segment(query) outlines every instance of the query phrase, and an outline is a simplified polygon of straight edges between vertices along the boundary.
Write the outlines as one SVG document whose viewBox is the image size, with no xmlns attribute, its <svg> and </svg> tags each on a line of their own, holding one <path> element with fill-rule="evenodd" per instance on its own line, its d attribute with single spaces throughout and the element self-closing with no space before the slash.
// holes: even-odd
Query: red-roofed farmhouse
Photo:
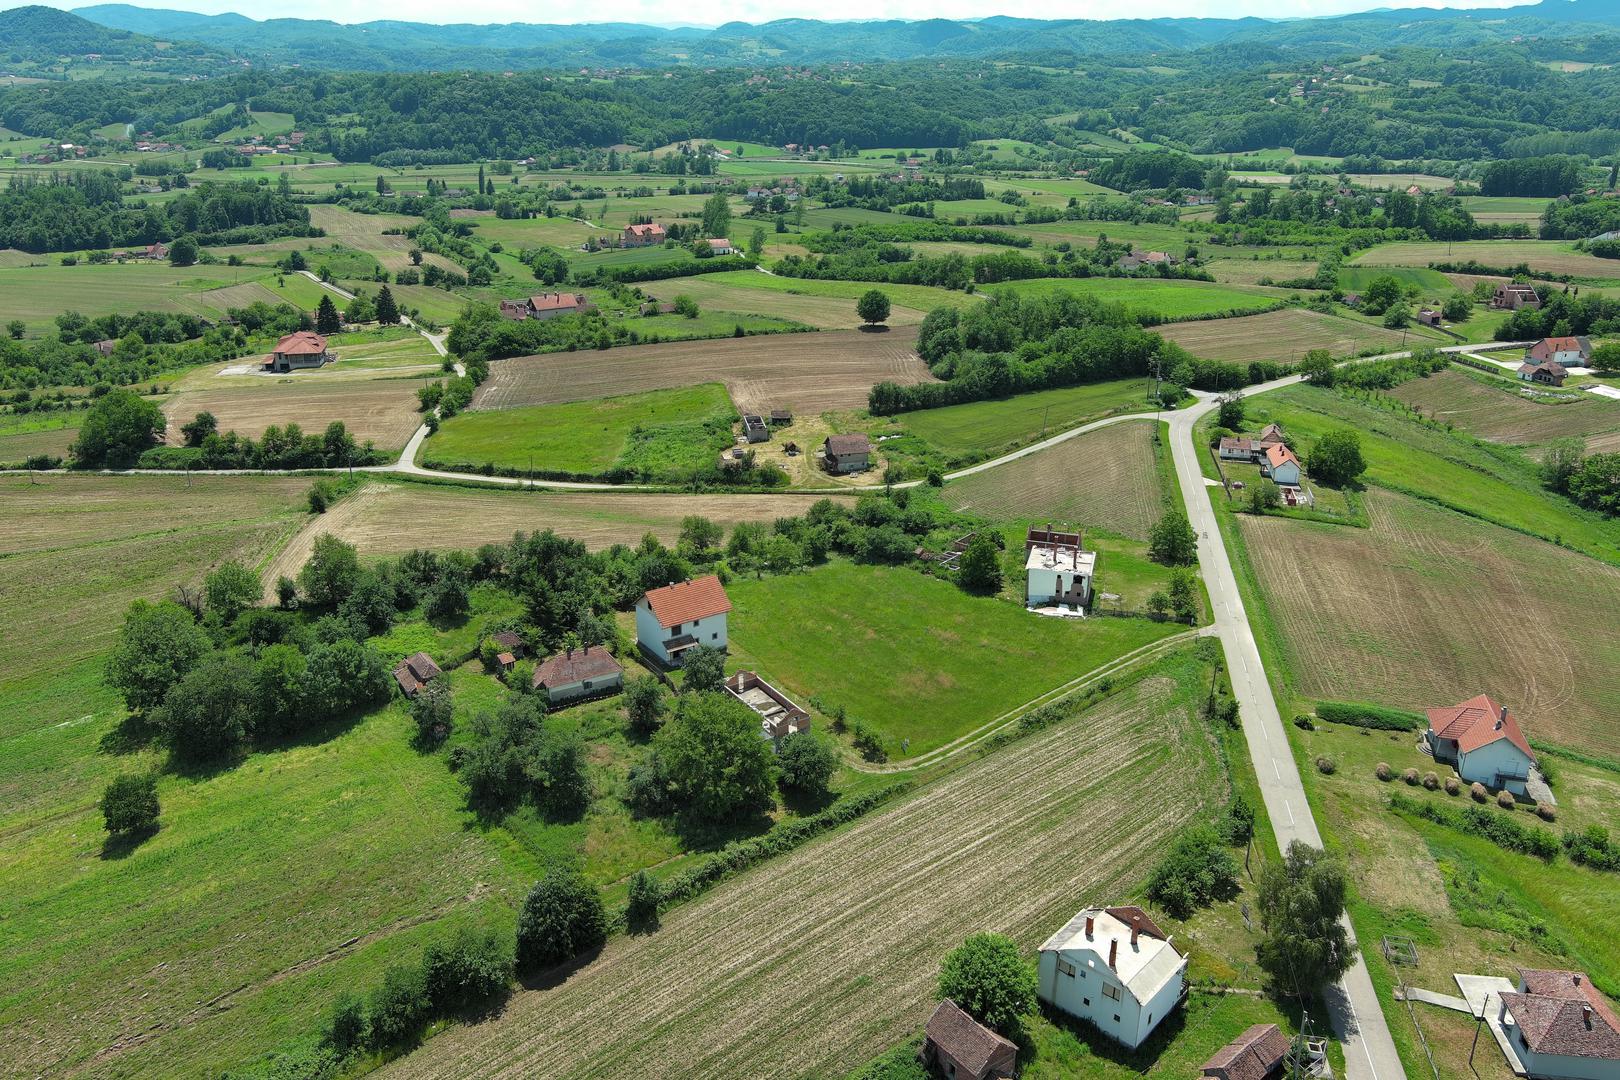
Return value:
<svg viewBox="0 0 1620 1080">
<path fill-rule="evenodd" d="M 727 617 L 732 605 L 716 575 L 707 576 L 651 590 L 636 604 L 637 644 L 649 657 L 666 667 L 679 666 L 683 652 L 700 645 L 724 650 L 728 644 Z"/>
<path fill-rule="evenodd" d="M 1518 794 L 1526 793 L 1526 782 L 1536 758 L 1517 722 L 1505 706 L 1498 705 L 1488 695 L 1481 694 L 1454 707 L 1428 709 L 1429 728 L 1425 736 L 1436 762 L 1453 764 L 1463 781 L 1481 783 L 1492 789 L 1505 789 Z"/>
</svg>

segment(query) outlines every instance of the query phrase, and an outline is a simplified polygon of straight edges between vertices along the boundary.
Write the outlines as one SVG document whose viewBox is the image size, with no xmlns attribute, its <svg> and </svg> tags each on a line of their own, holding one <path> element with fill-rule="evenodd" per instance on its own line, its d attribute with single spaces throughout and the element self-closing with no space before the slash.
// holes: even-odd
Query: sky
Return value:
<svg viewBox="0 0 1620 1080">
<path fill-rule="evenodd" d="M 979 18 L 996 14 L 1049 19 L 1089 18 L 1222 17 L 1252 16 L 1277 18 L 1336 15 L 1377 8 L 1440 7 L 1487 9 L 1529 3 L 1535 0 L 1241 0 L 1023 0 L 769 0 L 684 0 L 676 5 L 664 0 L 598 0 L 583 6 L 541 8 L 526 0 L 463 0 L 449 9 L 439 0 L 394 0 L 383 13 L 374 4 L 348 0 L 149 0 L 136 6 L 217 13 L 234 11 L 252 18 L 291 17 L 361 23 L 381 18 L 436 23 L 450 22 L 487 23 L 635 22 L 663 26 L 712 26 L 731 21 L 763 22 L 790 16 L 833 20 Z"/>
</svg>

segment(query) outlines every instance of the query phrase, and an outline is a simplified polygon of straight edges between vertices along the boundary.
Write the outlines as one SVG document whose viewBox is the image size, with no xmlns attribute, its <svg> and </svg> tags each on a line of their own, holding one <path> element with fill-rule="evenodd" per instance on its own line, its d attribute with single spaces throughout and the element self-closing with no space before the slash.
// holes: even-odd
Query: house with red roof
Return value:
<svg viewBox="0 0 1620 1080">
<path fill-rule="evenodd" d="M 1298 458 L 1288 446 L 1280 442 L 1265 445 L 1261 463 L 1261 472 L 1281 487 L 1299 487 L 1302 475 L 1302 467 Z"/>
<path fill-rule="evenodd" d="M 626 247 L 650 246 L 663 243 L 667 234 L 665 227 L 656 223 L 628 225 L 623 231 L 621 239 L 621 246 Z"/>
<path fill-rule="evenodd" d="M 1521 969 L 1518 991 L 1501 993 L 1498 1020 L 1528 1078 L 1582 1078 L 1586 1080 L 1620 1080 L 1620 1018 L 1585 973 L 1569 971 Z"/>
<path fill-rule="evenodd" d="M 322 335 L 312 331 L 298 331 L 280 338 L 270 357 L 263 365 L 264 370 L 283 373 L 297 369 L 318 368 L 333 359 L 329 352 L 326 340 Z"/>
<path fill-rule="evenodd" d="M 1429 725 L 1424 737 L 1437 763 L 1453 764 L 1460 778 L 1469 783 L 1479 782 L 1492 789 L 1525 794 L 1531 768 L 1536 764 L 1536 757 L 1516 720 L 1505 706 L 1499 705 L 1485 693 L 1453 707 L 1427 709 Z"/>
<path fill-rule="evenodd" d="M 665 668 L 680 666 L 684 652 L 701 645 L 724 650 L 728 644 L 727 618 L 732 605 L 717 576 L 711 575 L 650 590 L 636 604 L 637 644 L 644 654 Z"/>
<path fill-rule="evenodd" d="M 1526 362 L 1549 363 L 1570 367 L 1586 366 L 1591 356 L 1591 343 L 1589 338 L 1584 336 L 1562 336 L 1542 338 L 1527 349 L 1525 357 Z"/>
</svg>

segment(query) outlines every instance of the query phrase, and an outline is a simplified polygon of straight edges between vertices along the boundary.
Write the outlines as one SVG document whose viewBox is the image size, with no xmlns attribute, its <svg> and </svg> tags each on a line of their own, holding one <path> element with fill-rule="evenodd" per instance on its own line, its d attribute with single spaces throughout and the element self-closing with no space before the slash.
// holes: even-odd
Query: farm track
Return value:
<svg viewBox="0 0 1620 1080">
<path fill-rule="evenodd" d="M 589 965 L 544 988 L 520 992 L 494 1021 L 451 1029 L 383 1071 L 396 1077 L 517 1076 L 622 1077 L 658 1062 L 659 1072 L 720 1076 L 826 1076 L 846 1072 L 917 1028 L 927 1014 L 938 960 L 970 928 L 1008 932 L 1027 947 L 1082 904 L 1133 882 L 1167 836 L 1199 813 L 1199 799 L 1215 799 L 1193 740 L 1201 740 L 1183 706 L 1171 706 L 1172 683 L 1151 679 L 1098 706 L 1087 718 L 1009 747 L 838 833 L 752 871 L 670 914 L 653 936 L 617 938 Z M 1161 801 L 1149 811 L 1125 815 L 1143 789 L 1200 793 L 1184 802 Z"/>
<path fill-rule="evenodd" d="M 885 379 L 905 384 L 934 381 L 931 374 L 915 352 L 916 331 L 908 327 L 881 332 L 837 331 L 653 344 L 617 350 L 543 354 L 497 361 L 473 399 L 472 409 L 500 409 L 593 399 L 718 381 L 724 383 L 738 409 L 755 413 L 785 406 L 806 415 L 865 406 L 872 385 Z"/>
</svg>

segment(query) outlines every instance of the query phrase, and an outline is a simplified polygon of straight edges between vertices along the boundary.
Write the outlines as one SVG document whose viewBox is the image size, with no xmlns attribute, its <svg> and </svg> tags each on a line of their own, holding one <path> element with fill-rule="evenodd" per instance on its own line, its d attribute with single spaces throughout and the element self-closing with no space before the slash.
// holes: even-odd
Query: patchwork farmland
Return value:
<svg viewBox="0 0 1620 1080">
<path fill-rule="evenodd" d="M 1376 487 L 1364 495 L 1371 525 L 1364 529 L 1241 515 L 1242 536 L 1299 694 L 1323 699 L 1366 700 L 1408 709 L 1454 703 L 1482 690 L 1511 705 L 1534 737 L 1608 756 L 1620 755 L 1620 569 L 1562 548 Z"/>
<path fill-rule="evenodd" d="M 555 353 L 497 361 L 473 400 L 473 409 L 492 409 L 575 401 L 722 381 L 740 410 L 757 411 L 784 406 L 805 414 L 865 406 L 871 385 L 886 379 L 906 384 L 933 380 L 915 351 L 915 331 L 908 328 L 874 333 L 855 331 L 773 335 L 752 338 L 667 343 L 599 352 Z"/>
<path fill-rule="evenodd" d="M 1541 445 L 1562 437 L 1575 436 L 1586 438 L 1590 449 L 1597 453 L 1620 444 L 1620 403 L 1590 394 L 1579 394 L 1576 400 L 1564 402 L 1541 402 L 1521 396 L 1515 389 L 1492 387 L 1463 372 L 1452 370 L 1404 383 L 1389 393 L 1436 419 L 1488 440 L 1512 444 Z"/>
<path fill-rule="evenodd" d="M 1568 242 L 1524 240 L 1485 240 L 1449 242 L 1434 241 L 1390 243 L 1371 248 L 1355 257 L 1353 263 L 1362 266 L 1403 266 L 1426 267 L 1433 263 L 1475 261 L 1487 267 L 1498 268 L 1527 264 L 1533 272 L 1557 274 L 1599 280 L 1620 280 L 1620 262 L 1575 251 Z"/>
<path fill-rule="evenodd" d="M 1173 680 L 1155 676 L 1082 714 L 1079 720 L 1007 748 L 826 839 L 772 861 L 667 916 L 657 934 L 616 938 L 587 968 L 547 987 L 518 993 L 497 1019 L 450 1029 L 383 1070 L 382 1076 L 406 1078 L 451 1075 L 621 1077 L 655 1060 L 664 1072 L 720 1076 L 755 1075 L 767 1061 L 772 1075 L 839 1076 L 918 1029 L 932 1007 L 938 962 L 968 928 L 1005 932 L 1030 949 L 1092 896 L 1124 896 L 1178 828 L 1223 802 L 1226 791 L 1199 723 Z M 1080 835 L 1071 825 L 1081 819 L 1097 824 Z M 1140 792 L 1163 793 L 1145 808 Z"/>
<path fill-rule="evenodd" d="M 1236 318 L 1182 322 L 1156 328 L 1157 334 L 1204 358 L 1245 363 L 1252 360 L 1296 362 L 1312 349 L 1326 349 L 1335 356 L 1353 355 L 1367 348 L 1400 349 L 1403 335 L 1372 324 L 1300 308 L 1287 308 L 1273 312 Z"/>
<path fill-rule="evenodd" d="M 617 544 L 633 545 L 649 532 L 673 546 L 685 516 L 697 515 L 725 522 L 755 521 L 765 523 L 803 513 L 817 497 L 770 494 L 675 495 L 544 491 L 499 491 L 413 483 L 401 484 L 373 482 L 338 503 L 325 514 L 316 517 L 277 553 L 262 575 L 270 587 L 280 575 L 294 576 L 307 560 L 317 536 L 330 532 L 357 547 L 362 557 L 399 555 L 414 549 L 471 550 L 483 544 L 509 541 L 514 533 L 551 530 L 584 543 L 594 552 Z"/>
<path fill-rule="evenodd" d="M 1144 539 L 1163 511 L 1165 494 L 1159 478 L 1153 421 L 1125 421 L 1071 438 L 1057 445 L 948 483 L 943 490 L 944 499 L 955 509 L 999 520 L 1049 519 L 1102 528 L 1129 538 Z"/>
</svg>

